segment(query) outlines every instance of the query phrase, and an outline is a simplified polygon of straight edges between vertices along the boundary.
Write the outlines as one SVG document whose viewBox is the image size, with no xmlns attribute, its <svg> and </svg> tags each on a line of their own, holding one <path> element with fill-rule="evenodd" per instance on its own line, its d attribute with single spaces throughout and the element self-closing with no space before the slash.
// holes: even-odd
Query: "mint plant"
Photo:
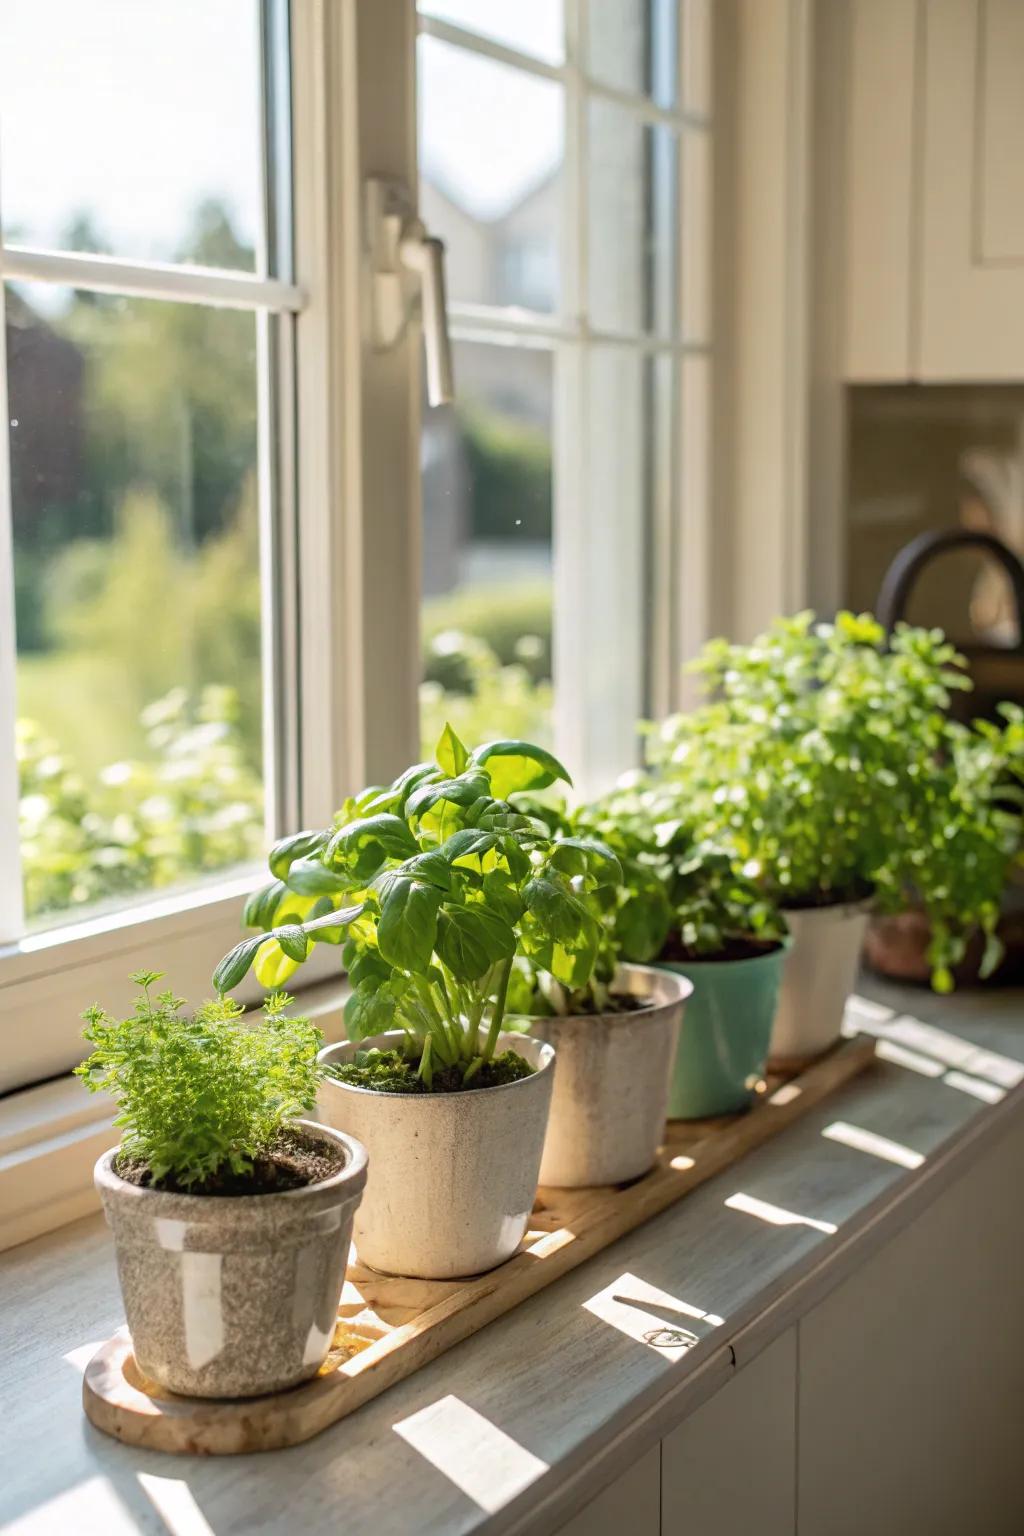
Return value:
<svg viewBox="0 0 1024 1536">
<path fill-rule="evenodd" d="M 373 786 L 345 803 L 332 827 L 288 837 L 270 852 L 273 881 L 249 899 L 243 920 L 260 931 L 234 947 L 213 976 L 220 993 L 235 988 L 253 964 L 262 983 L 275 984 L 304 960 L 315 942 L 339 943 L 353 992 L 345 1010 L 349 1037 L 359 1041 L 394 1029 L 404 1030 L 406 1057 L 428 1090 L 438 1074 L 465 1087 L 492 1059 L 504 1024 L 514 960 L 520 955 L 567 987 L 583 986 L 597 962 L 602 933 L 595 893 L 621 878 L 617 859 L 598 840 L 582 838 L 557 839 L 543 820 L 516 805 L 513 797 L 570 781 L 564 767 L 545 749 L 521 741 L 499 740 L 469 751 L 447 725 L 432 763 L 416 764 L 388 786 Z"/>
<path fill-rule="evenodd" d="M 108 1090 L 120 1108 L 114 1124 L 122 1129 L 121 1164 L 144 1163 L 154 1186 L 164 1182 L 188 1192 L 224 1174 L 249 1175 L 258 1161 L 268 1157 L 288 1120 L 314 1107 L 320 1074 L 316 1058 L 323 1037 L 307 1019 L 284 1013 L 292 1000 L 280 992 L 268 998 L 259 1022 L 242 1021 L 243 1007 L 227 997 L 203 1003 L 192 1015 L 184 1011 L 186 1001 L 167 989 L 153 997 L 151 990 L 161 973 L 137 972 L 131 978 L 141 991 L 132 1015 L 118 1020 L 97 1005 L 87 1010 L 84 1037 L 93 1047 L 91 1055 L 74 1070 L 91 1091 Z"/>
<path fill-rule="evenodd" d="M 785 908 L 812 907 L 872 896 L 880 908 L 893 911 L 915 899 L 933 922 L 933 984 L 946 991 L 971 929 L 980 926 L 990 940 L 985 969 L 994 967 L 999 951 L 994 935 L 1001 890 L 1020 848 L 1020 816 L 1006 806 L 1021 775 L 1020 725 L 1010 714 L 1003 725 L 967 730 L 952 723 L 947 713 L 953 691 L 970 689 L 962 658 L 940 632 L 899 625 L 890 637 L 871 616 L 840 613 L 831 625 L 804 613 L 776 622 L 749 647 L 712 641 L 696 665 L 711 689 L 711 700 L 688 716 L 675 716 L 652 731 L 648 759 L 661 782 L 696 825 L 700 836 L 725 845 L 740 869 Z"/>
</svg>

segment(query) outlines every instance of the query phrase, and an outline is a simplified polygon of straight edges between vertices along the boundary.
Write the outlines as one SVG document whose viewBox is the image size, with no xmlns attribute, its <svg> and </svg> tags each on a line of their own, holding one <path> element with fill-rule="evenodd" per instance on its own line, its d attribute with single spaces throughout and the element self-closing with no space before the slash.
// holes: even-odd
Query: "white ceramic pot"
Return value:
<svg viewBox="0 0 1024 1536">
<path fill-rule="evenodd" d="M 853 990 L 870 914 L 868 902 L 785 911 L 793 942 L 786 960 L 770 1047 L 770 1062 L 797 1064 L 812 1059 L 831 1047 L 840 1037 L 846 1002 Z"/>
<path fill-rule="evenodd" d="M 318 1183 L 278 1193 L 241 1196 L 182 1195 L 137 1186 L 119 1177 L 113 1166 L 118 1148 L 103 1155 L 96 1164 L 95 1181 L 114 1237 L 118 1271 L 135 1360 L 145 1376 L 174 1392 L 199 1397 L 239 1398 L 282 1390 L 316 1374 L 330 1349 L 349 1251 L 353 1214 L 366 1180 L 367 1152 L 356 1142 L 313 1122 L 297 1121 L 294 1126 L 316 1141 L 340 1145 L 345 1161 L 336 1173 Z"/>
<path fill-rule="evenodd" d="M 320 1090 L 319 1109 L 325 1122 L 358 1138 L 369 1150 L 371 1170 L 355 1224 L 355 1244 L 360 1261 L 386 1273 L 433 1279 L 464 1277 L 487 1271 L 511 1257 L 523 1238 L 533 1206 L 552 1091 L 554 1053 L 551 1047 L 523 1035 L 500 1034 L 496 1051 L 515 1050 L 536 1069 L 531 1076 L 498 1087 L 441 1093 L 388 1094 L 326 1079 Z M 356 1044 L 348 1042 L 325 1048 L 319 1058 L 323 1065 L 353 1061 L 357 1051 L 375 1046 L 383 1050 L 399 1047 L 405 1036 L 395 1030 Z"/>
<path fill-rule="evenodd" d="M 693 990 L 691 982 L 681 975 L 641 965 L 622 965 L 614 986 L 649 1005 L 640 1009 L 606 1014 L 534 1019 L 531 1033 L 552 1043 L 556 1053 L 554 1092 L 540 1175 L 541 1185 L 564 1188 L 616 1184 L 641 1176 L 653 1165 L 663 1138 L 673 1066 L 685 1002 Z"/>
</svg>

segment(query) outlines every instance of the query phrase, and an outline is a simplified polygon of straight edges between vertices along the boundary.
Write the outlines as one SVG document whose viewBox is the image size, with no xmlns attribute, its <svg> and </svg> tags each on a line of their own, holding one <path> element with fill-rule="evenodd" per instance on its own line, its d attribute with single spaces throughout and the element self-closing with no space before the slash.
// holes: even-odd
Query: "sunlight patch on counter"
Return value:
<svg viewBox="0 0 1024 1536">
<path fill-rule="evenodd" d="M 822 1132 L 823 1137 L 869 1155 L 911 1170 L 919 1168 L 926 1160 L 923 1154 L 879 1134 L 843 1121 L 836 1121 L 824 1128 Z"/>
<path fill-rule="evenodd" d="M 684 1301 L 627 1272 L 583 1304 L 585 1309 L 631 1339 L 643 1344 L 670 1360 L 681 1358 L 700 1340 L 701 1335 L 686 1325 L 684 1319 L 702 1323 L 708 1327 L 722 1326 L 723 1318 Z"/>
<path fill-rule="evenodd" d="M 459 1398 L 451 1394 L 392 1426 L 397 1434 L 486 1513 L 496 1513 L 549 1469 L 547 1464 Z"/>
<path fill-rule="evenodd" d="M 1006 1089 L 956 1069 L 948 1071 L 943 1078 L 943 1082 L 948 1086 L 955 1088 L 989 1104 L 996 1104 L 1005 1097 Z"/>
<path fill-rule="evenodd" d="M 753 1216 L 771 1225 L 780 1226 L 805 1226 L 828 1235 L 834 1235 L 838 1229 L 834 1223 L 802 1215 L 785 1209 L 741 1192 L 737 1192 L 726 1199 L 725 1204 L 728 1208 Z"/>
<path fill-rule="evenodd" d="M 161 1518 L 170 1536 L 215 1536 L 212 1529 L 185 1480 L 138 1472 L 138 1482 Z"/>
</svg>

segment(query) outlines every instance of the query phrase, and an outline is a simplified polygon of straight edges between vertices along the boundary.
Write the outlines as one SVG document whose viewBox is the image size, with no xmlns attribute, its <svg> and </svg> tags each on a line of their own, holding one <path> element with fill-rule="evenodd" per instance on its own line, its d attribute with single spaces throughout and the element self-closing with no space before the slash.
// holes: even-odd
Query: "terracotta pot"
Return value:
<svg viewBox="0 0 1024 1536">
<path fill-rule="evenodd" d="M 196 1397 L 239 1398 L 279 1391 L 315 1375 L 330 1349 L 349 1250 L 353 1218 L 367 1178 L 367 1153 L 355 1140 L 308 1121 L 297 1121 L 294 1128 L 344 1151 L 344 1164 L 337 1173 L 313 1185 L 277 1193 L 236 1197 L 173 1194 L 138 1186 L 121 1179 L 113 1168 L 118 1149 L 106 1153 L 96 1164 L 95 1180 L 114 1238 L 119 1276 L 135 1358 L 143 1374 L 171 1391 Z"/>
<path fill-rule="evenodd" d="M 786 959 L 770 1046 L 770 1062 L 803 1063 L 825 1052 L 840 1038 L 847 999 L 853 991 L 869 915 L 868 901 L 785 911 L 793 942 Z"/>
<path fill-rule="evenodd" d="M 896 980 L 923 985 L 930 984 L 931 969 L 927 957 L 927 950 L 931 940 L 931 928 L 924 913 L 916 908 L 905 912 L 872 918 L 865 940 L 864 959 L 877 974 Z M 953 969 L 957 986 L 983 985 L 987 983 L 1006 984 L 1024 978 L 1024 911 L 1016 910 L 1004 914 L 996 930 L 1004 946 L 1003 958 L 992 974 L 983 979 L 979 976 L 984 950 L 984 942 L 979 932 L 970 938 L 963 961 Z"/>
<path fill-rule="evenodd" d="M 634 1010 L 599 1015 L 541 1018 L 531 1022 L 531 1032 L 553 1044 L 556 1054 L 554 1093 L 540 1173 L 540 1183 L 558 1188 L 616 1184 L 641 1176 L 653 1165 L 664 1134 L 672 1069 L 686 1000 L 693 989 L 687 978 L 648 966 L 622 965 L 616 978 L 616 991 L 627 992 L 648 1006 Z"/>
<path fill-rule="evenodd" d="M 371 1167 L 364 1198 L 355 1219 L 355 1242 L 360 1261 L 386 1273 L 434 1279 L 463 1277 L 487 1271 L 511 1257 L 525 1234 L 534 1199 L 552 1091 L 554 1050 L 524 1035 L 500 1034 L 496 1051 L 516 1050 L 536 1069 L 530 1076 L 498 1087 L 441 1093 L 388 1094 L 328 1079 L 322 1084 L 319 1103 L 324 1120 L 356 1137 L 368 1147 Z M 351 1062 L 359 1050 L 400 1048 L 405 1036 L 394 1030 L 359 1043 L 347 1042 L 325 1048 L 318 1059 L 325 1065 Z"/>
</svg>

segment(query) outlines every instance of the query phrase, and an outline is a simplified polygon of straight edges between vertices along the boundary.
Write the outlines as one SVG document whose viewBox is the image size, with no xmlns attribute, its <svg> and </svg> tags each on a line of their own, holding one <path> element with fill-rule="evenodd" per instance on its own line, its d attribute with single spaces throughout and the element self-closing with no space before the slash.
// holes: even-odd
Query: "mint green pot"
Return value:
<svg viewBox="0 0 1024 1536">
<path fill-rule="evenodd" d="M 680 973 L 692 982 L 694 990 L 687 1006 L 674 1065 L 668 1111 L 669 1119 L 699 1119 L 737 1112 L 751 1105 L 756 1084 L 763 1079 L 789 939 L 770 952 L 744 959 L 726 961 L 658 962 L 659 967 Z"/>
</svg>

